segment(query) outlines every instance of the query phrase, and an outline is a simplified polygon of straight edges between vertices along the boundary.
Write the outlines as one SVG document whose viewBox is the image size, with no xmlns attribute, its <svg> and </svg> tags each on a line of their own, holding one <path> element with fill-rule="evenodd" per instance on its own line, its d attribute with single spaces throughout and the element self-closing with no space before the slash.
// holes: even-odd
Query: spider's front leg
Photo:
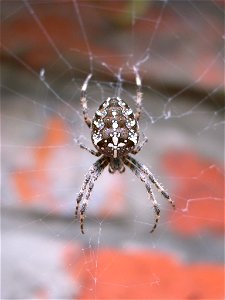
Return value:
<svg viewBox="0 0 225 300">
<path fill-rule="evenodd" d="M 164 197 L 165 198 L 169 201 L 173 208 L 175 209 L 175 205 L 174 200 L 171 199 L 169 195 L 164 189 L 160 183 L 156 180 L 154 176 L 146 166 L 139 163 L 137 160 L 130 156 L 128 156 L 129 161 L 130 161 L 140 169 L 143 173 L 147 175 L 150 180 L 155 186 L 158 190 Z"/>
<path fill-rule="evenodd" d="M 92 74 L 89 74 L 85 80 L 82 86 L 81 91 L 81 103 L 83 111 L 84 120 L 88 127 L 90 128 L 91 126 L 91 119 L 88 114 L 87 111 L 88 110 L 87 101 L 86 92 L 88 84 L 89 81 L 92 76 Z"/>
<path fill-rule="evenodd" d="M 131 170 L 141 181 L 145 183 L 145 186 L 152 202 L 155 213 L 155 222 L 150 232 L 151 233 L 153 233 L 155 230 L 159 221 L 160 215 L 160 210 L 158 204 L 156 200 L 149 182 L 148 178 L 144 172 L 140 169 L 139 169 L 137 165 L 136 165 L 128 159 L 125 159 L 124 162 Z"/>
<path fill-rule="evenodd" d="M 77 198 L 77 203 L 75 212 L 75 216 L 77 216 L 79 208 L 80 203 L 85 195 L 85 198 L 83 202 L 82 206 L 80 210 L 80 217 L 81 231 L 84 235 L 83 223 L 84 223 L 85 212 L 87 207 L 91 192 L 94 186 L 94 183 L 101 174 L 104 169 L 108 164 L 108 159 L 104 157 L 101 157 L 100 159 L 96 161 L 92 167 L 89 170 L 85 177 L 85 179 Z"/>
</svg>

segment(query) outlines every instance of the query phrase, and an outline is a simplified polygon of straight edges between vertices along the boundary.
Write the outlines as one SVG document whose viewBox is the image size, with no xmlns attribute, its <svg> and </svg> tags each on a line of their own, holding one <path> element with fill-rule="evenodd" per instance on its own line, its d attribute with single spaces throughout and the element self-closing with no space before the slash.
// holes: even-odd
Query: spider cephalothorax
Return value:
<svg viewBox="0 0 225 300">
<path fill-rule="evenodd" d="M 121 173 L 125 171 L 125 166 L 129 167 L 134 174 L 144 183 L 153 205 L 156 216 L 154 225 L 151 231 L 152 233 L 157 226 L 160 215 L 160 211 L 152 190 L 150 184 L 151 181 L 165 198 L 175 207 L 174 203 L 172 200 L 163 188 L 156 180 L 147 167 L 141 164 L 131 156 L 128 154 L 137 154 L 142 148 L 147 141 L 146 136 L 143 141 L 138 146 L 139 138 L 139 128 L 138 121 L 140 116 L 141 110 L 142 95 L 141 90 L 141 80 L 135 68 L 137 89 L 136 102 L 136 113 L 134 114 L 131 108 L 121 99 L 117 97 L 110 97 L 100 105 L 92 120 L 90 118 L 87 113 L 87 106 L 86 91 L 88 83 L 91 77 L 91 73 L 86 79 L 81 90 L 81 101 L 83 110 L 84 120 L 91 130 L 91 136 L 93 144 L 97 151 L 92 150 L 77 141 L 82 149 L 84 149 L 96 156 L 101 156 L 91 167 L 85 177 L 85 179 L 77 198 L 77 204 L 75 214 L 77 215 L 81 201 L 83 201 L 80 211 L 81 232 L 84 233 L 83 227 L 84 217 L 90 195 L 94 186 L 94 182 L 101 174 L 104 169 L 108 164 L 109 173 L 114 173 L 117 171 Z"/>
</svg>

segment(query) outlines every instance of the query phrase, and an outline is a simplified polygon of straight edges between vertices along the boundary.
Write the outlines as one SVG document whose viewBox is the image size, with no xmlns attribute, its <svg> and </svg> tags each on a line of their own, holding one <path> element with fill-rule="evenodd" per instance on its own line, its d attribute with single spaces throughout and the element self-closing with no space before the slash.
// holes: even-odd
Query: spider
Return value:
<svg viewBox="0 0 225 300">
<path fill-rule="evenodd" d="M 152 233 L 156 229 L 160 216 L 160 210 L 157 202 L 154 196 L 150 183 L 153 183 L 158 190 L 171 204 L 175 208 L 174 202 L 146 166 L 134 159 L 130 154 L 136 155 L 142 148 L 147 141 L 146 135 L 141 143 L 139 143 L 139 126 L 138 122 L 141 114 L 142 106 L 142 102 L 141 79 L 136 69 L 134 69 L 136 76 L 136 83 L 137 87 L 136 96 L 136 110 L 135 114 L 130 107 L 119 97 L 110 97 L 100 105 L 93 118 L 90 118 L 87 111 L 88 110 L 86 94 L 87 86 L 92 74 L 88 75 L 81 88 L 81 105 L 82 105 L 84 121 L 91 130 L 91 136 L 92 142 L 97 151 L 90 149 L 76 140 L 80 147 L 86 150 L 97 157 L 101 156 L 90 168 L 85 178 L 77 198 L 77 203 L 75 212 L 75 216 L 77 217 L 81 201 L 83 201 L 79 214 L 80 220 L 80 225 L 81 233 L 84 234 L 84 218 L 91 192 L 95 182 L 108 164 L 108 171 L 113 174 L 117 171 L 122 174 L 125 170 L 125 166 L 129 167 L 134 174 L 144 183 L 150 198 L 152 202 L 155 214 L 155 222 L 150 232 Z"/>
</svg>

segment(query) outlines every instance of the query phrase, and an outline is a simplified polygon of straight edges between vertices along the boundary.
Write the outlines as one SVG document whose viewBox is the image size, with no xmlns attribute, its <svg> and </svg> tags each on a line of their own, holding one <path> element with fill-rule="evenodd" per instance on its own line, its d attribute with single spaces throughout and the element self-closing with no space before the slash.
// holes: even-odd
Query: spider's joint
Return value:
<svg viewBox="0 0 225 300">
<path fill-rule="evenodd" d="M 84 110 L 87 110 L 87 101 L 85 97 L 83 96 L 82 95 L 81 102 Z M 85 113 L 84 111 L 83 113 Z"/>
<path fill-rule="evenodd" d="M 136 78 L 136 85 L 139 87 L 141 87 L 141 79 L 137 69 L 135 65 L 133 68 Z"/>
<path fill-rule="evenodd" d="M 140 105 L 142 101 L 142 99 L 143 93 L 139 91 L 138 90 L 137 95 L 136 101 L 138 105 Z"/>
<path fill-rule="evenodd" d="M 158 218 L 159 218 L 160 212 L 160 210 L 155 200 L 154 205 L 154 209 Z"/>
<path fill-rule="evenodd" d="M 85 92 L 87 88 L 88 83 L 92 76 L 91 72 L 86 78 L 81 89 L 82 92 Z"/>
</svg>

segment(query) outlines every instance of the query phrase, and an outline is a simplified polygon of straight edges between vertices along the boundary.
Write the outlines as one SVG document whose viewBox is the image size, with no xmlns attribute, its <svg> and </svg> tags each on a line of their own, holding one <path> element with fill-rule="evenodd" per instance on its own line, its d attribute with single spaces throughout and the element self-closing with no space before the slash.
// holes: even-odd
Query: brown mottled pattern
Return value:
<svg viewBox="0 0 225 300">
<path fill-rule="evenodd" d="M 113 136 L 118 137 L 117 156 L 119 158 L 125 156 L 132 151 L 138 142 L 139 138 L 139 128 L 137 120 L 135 120 L 134 114 L 128 105 L 124 101 L 117 98 L 110 98 L 101 104 L 99 108 L 92 121 L 92 141 L 97 150 L 101 153 L 109 157 L 114 157 L 114 150 L 112 146 L 111 147 L 108 145 L 113 145 Z M 99 136 L 99 140 L 96 144 L 95 139 L 95 135 Z M 122 142 L 124 145 L 119 146 Z M 133 137 L 136 136 L 136 141 Z M 114 122 L 116 125 L 112 126 Z"/>
</svg>

